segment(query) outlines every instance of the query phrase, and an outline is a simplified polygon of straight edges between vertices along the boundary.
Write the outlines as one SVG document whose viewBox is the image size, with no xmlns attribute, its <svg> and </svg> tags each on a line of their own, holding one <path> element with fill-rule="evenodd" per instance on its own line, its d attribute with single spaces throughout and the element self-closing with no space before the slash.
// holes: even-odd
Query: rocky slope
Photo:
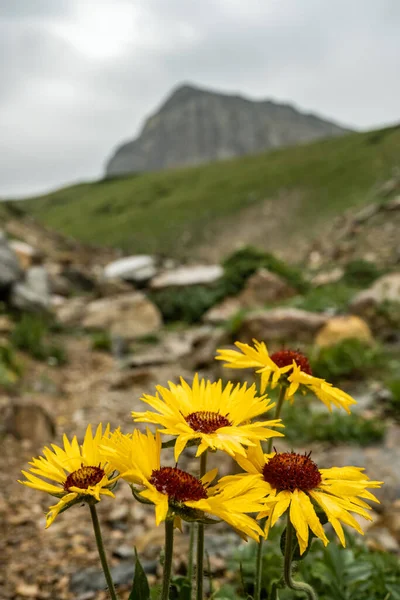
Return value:
<svg viewBox="0 0 400 600">
<path fill-rule="evenodd" d="M 289 105 L 279 104 L 269 101 L 253 101 L 241 96 L 222 94 L 188 85 L 184 85 L 175 90 L 157 112 L 148 118 L 138 138 L 118 147 L 106 167 L 106 177 L 128 173 L 157 170 L 179 166 L 193 165 L 255 153 L 283 146 L 292 145 L 325 137 L 341 135 L 348 130 L 311 114 L 301 113 Z"/>
</svg>

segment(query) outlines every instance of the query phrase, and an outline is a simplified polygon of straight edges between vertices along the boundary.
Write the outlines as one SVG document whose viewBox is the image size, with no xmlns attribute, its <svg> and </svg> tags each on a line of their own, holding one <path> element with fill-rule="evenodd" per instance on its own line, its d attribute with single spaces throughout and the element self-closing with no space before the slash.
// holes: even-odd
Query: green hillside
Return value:
<svg viewBox="0 0 400 600">
<path fill-rule="evenodd" d="M 255 243 L 269 250 L 288 245 L 288 241 L 300 235 L 308 239 L 315 237 L 323 225 L 348 208 L 370 202 L 377 186 L 390 177 L 393 169 L 400 161 L 400 125 L 378 131 L 353 134 L 258 155 L 198 167 L 137 175 L 132 177 L 81 184 L 65 188 L 44 196 L 27 200 L 24 206 L 45 225 L 86 242 L 121 247 L 124 251 L 158 253 L 171 256 L 206 255 L 209 247 L 211 256 L 225 253 L 243 243 Z"/>
</svg>

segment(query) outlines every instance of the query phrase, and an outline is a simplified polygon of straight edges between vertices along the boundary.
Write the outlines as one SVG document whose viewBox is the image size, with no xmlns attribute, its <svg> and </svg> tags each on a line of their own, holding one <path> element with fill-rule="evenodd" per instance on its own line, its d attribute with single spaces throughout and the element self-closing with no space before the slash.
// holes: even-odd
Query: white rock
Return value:
<svg viewBox="0 0 400 600">
<path fill-rule="evenodd" d="M 191 266 L 180 267 L 176 269 L 162 273 L 152 280 L 150 286 L 153 289 L 160 289 L 170 287 L 188 286 L 202 284 L 210 284 L 219 280 L 223 274 L 223 268 L 219 265 L 195 265 Z"/>
<path fill-rule="evenodd" d="M 138 255 L 119 259 L 108 264 L 104 269 L 104 277 L 107 279 L 111 279 L 120 278 L 129 281 L 138 282 L 145 281 L 153 277 L 156 273 L 155 259 L 151 256 L 147 255 Z"/>
</svg>

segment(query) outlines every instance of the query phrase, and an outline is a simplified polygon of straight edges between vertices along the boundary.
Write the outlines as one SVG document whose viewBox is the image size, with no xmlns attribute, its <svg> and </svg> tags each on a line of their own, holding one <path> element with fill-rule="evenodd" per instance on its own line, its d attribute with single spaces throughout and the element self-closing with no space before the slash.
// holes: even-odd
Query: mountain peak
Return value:
<svg viewBox="0 0 400 600">
<path fill-rule="evenodd" d="M 106 169 L 106 176 L 115 176 L 130 173 L 193 165 L 250 154 L 258 153 L 271 149 L 311 141 L 320 138 L 340 135 L 349 131 L 336 124 L 313 115 L 303 113 L 286 104 L 280 104 L 266 100 L 255 101 L 236 94 L 228 94 L 202 88 L 191 83 L 186 82 L 173 89 L 155 113 L 148 118 L 140 134 L 136 139 L 122 145 L 116 151 L 108 163 Z"/>
</svg>

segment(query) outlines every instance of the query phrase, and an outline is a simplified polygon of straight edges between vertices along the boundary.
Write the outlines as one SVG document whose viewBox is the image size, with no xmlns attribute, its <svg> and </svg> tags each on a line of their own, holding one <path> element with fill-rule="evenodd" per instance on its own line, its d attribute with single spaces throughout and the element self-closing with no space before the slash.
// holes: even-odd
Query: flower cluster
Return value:
<svg viewBox="0 0 400 600">
<path fill-rule="evenodd" d="M 345 539 L 342 523 L 363 533 L 354 514 L 369 519 L 367 500 L 379 502 L 369 489 L 379 488 L 383 482 L 370 480 L 360 467 L 349 466 L 324 469 L 318 467 L 309 453 L 301 454 L 291 451 L 265 453 L 262 444 L 268 440 L 272 449 L 272 438 L 283 437 L 280 413 L 284 399 L 293 402 L 296 392 L 311 392 L 331 410 L 333 405 L 348 412 L 355 401 L 349 395 L 322 379 L 314 377 L 307 358 L 297 351 L 283 350 L 270 354 L 264 342 L 254 341 L 254 347 L 236 342 L 238 350 L 220 349 L 216 358 L 225 362 L 225 366 L 238 369 L 253 368 L 260 376 L 260 394 L 255 386 L 226 384 L 200 379 L 196 374 L 191 385 L 182 379 L 179 384 L 169 383 L 167 387 L 157 386 L 155 395 L 145 394 L 141 400 L 153 410 L 131 412 L 135 422 L 156 425 L 155 432 L 136 429 L 128 434 L 99 425 L 94 436 L 90 425 L 81 446 L 75 436 L 70 442 L 64 434 L 63 447 L 54 445 L 44 448 L 42 456 L 33 459 L 22 483 L 27 486 L 46 492 L 58 498 L 58 503 L 49 507 L 46 519 L 47 528 L 61 512 L 77 503 L 86 502 L 92 507 L 105 495 L 114 497 L 113 488 L 120 479 L 130 484 L 135 499 L 154 506 L 156 524 L 166 521 L 181 529 L 183 521 L 197 521 L 202 526 L 222 519 L 244 538 L 250 537 L 258 541 L 267 537 L 270 530 L 285 513 L 296 534 L 300 554 L 304 554 L 310 543 L 310 531 L 326 545 L 329 541 L 323 524 L 329 522 L 344 547 Z M 218 469 L 206 471 L 206 457 L 209 452 L 227 453 L 243 469 L 241 473 L 218 478 Z M 187 444 L 197 446 L 196 457 L 200 457 L 198 473 L 189 473 L 177 465 Z M 280 400 L 275 405 L 265 392 L 277 386 L 281 387 Z M 174 467 L 164 455 L 170 445 L 174 447 Z M 163 435 L 173 438 L 163 444 Z"/>
</svg>

